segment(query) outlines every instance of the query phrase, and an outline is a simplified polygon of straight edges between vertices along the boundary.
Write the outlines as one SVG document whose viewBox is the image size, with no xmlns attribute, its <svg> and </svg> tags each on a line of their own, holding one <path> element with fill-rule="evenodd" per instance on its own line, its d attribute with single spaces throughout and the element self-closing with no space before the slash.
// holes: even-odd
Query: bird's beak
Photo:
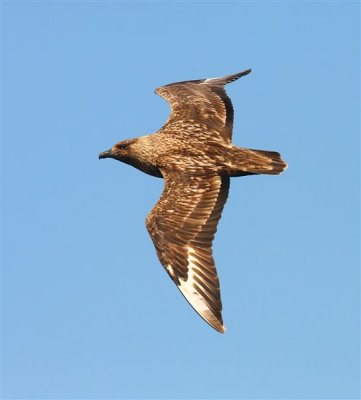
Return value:
<svg viewBox="0 0 361 400">
<path fill-rule="evenodd" d="M 107 158 L 111 158 L 113 155 L 112 150 L 110 149 L 108 150 L 103 152 L 99 154 L 99 159 Z"/>
</svg>

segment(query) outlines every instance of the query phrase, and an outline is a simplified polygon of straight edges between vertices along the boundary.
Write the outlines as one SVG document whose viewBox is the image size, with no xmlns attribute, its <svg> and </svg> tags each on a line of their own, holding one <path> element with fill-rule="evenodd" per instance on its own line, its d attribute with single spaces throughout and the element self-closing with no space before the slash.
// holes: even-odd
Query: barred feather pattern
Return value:
<svg viewBox="0 0 361 400">
<path fill-rule="evenodd" d="M 220 217 L 229 192 L 229 177 L 223 177 L 218 175 L 205 177 L 182 177 L 165 174 L 165 187 L 161 197 L 147 218 L 146 225 L 155 246 L 159 259 L 171 278 L 194 309 L 213 327 L 220 332 L 224 331 L 222 315 L 222 307 L 219 283 L 212 252 L 212 244 Z"/>
<path fill-rule="evenodd" d="M 100 158 L 110 157 L 132 166 L 152 176 L 164 178 L 165 185 L 162 195 L 146 219 L 146 225 L 161 263 L 170 277 L 187 300 L 200 316 L 219 332 L 224 333 L 220 287 L 212 251 L 212 244 L 222 212 L 228 196 L 231 177 L 262 174 L 278 175 L 288 166 L 277 152 L 241 148 L 232 144 L 232 137 L 234 113 L 232 103 L 223 87 L 252 71 L 246 70 L 239 73 L 222 77 L 172 83 L 158 88 L 155 92 L 167 100 L 171 108 L 170 116 L 162 128 L 152 134 L 122 141 L 116 144 L 109 150 L 100 154 Z"/>
</svg>

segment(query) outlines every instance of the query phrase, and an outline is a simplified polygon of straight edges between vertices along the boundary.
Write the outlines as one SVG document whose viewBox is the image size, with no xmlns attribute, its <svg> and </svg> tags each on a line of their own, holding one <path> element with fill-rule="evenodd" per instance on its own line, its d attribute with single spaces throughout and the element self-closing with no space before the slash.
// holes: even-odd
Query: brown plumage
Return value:
<svg viewBox="0 0 361 400">
<path fill-rule="evenodd" d="M 240 73 L 223 77 L 174 83 L 159 88 L 154 91 L 168 101 L 171 107 L 171 113 L 166 123 L 158 132 L 145 136 L 120 142 L 107 151 L 100 154 L 99 158 L 110 157 L 131 165 L 150 175 L 164 178 L 165 182 L 164 190 L 159 200 L 146 219 L 146 225 L 155 247 L 160 261 L 171 278 L 194 309 L 216 330 L 223 333 L 222 307 L 219 282 L 212 253 L 212 244 L 220 217 L 229 192 L 230 177 L 261 174 L 279 175 L 287 166 L 278 152 L 245 149 L 232 145 L 233 113 L 232 104 L 224 89 L 224 85 L 250 73 L 251 69 Z"/>
</svg>

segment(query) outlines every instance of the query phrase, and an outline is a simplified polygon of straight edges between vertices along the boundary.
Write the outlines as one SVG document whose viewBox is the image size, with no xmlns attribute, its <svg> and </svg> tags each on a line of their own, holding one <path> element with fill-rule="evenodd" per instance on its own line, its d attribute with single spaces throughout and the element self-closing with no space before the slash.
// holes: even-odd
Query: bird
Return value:
<svg viewBox="0 0 361 400">
<path fill-rule="evenodd" d="M 171 111 L 167 121 L 157 132 L 142 136 L 121 141 L 99 155 L 99 159 L 112 158 L 132 166 L 149 175 L 164 179 L 164 189 L 158 201 L 146 218 L 146 226 L 153 243 L 160 262 L 172 280 L 192 307 L 212 328 L 221 333 L 225 332 L 222 314 L 222 305 L 219 280 L 212 251 L 212 244 L 223 209 L 228 197 L 231 178 L 262 174 L 277 175 L 284 171 L 288 166 L 278 152 L 241 148 L 232 143 L 234 111 L 231 101 L 223 86 L 251 73 L 251 68 L 238 73 L 221 77 L 176 82 L 159 87 L 154 91 L 169 103 Z"/>
</svg>

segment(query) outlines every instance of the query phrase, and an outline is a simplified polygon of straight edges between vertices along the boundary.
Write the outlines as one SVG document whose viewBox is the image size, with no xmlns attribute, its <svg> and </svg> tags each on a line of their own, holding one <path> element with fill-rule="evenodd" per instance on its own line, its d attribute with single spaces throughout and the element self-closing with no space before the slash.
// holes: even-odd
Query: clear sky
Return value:
<svg viewBox="0 0 361 400">
<path fill-rule="evenodd" d="M 359 185 L 360 37 L 359 2 L 152 2 L 7 2 L 2 3 L 2 157 L 3 189 L 2 352 L 2 395 L 4 399 L 171 399 L 353 399 L 359 397 Z M 161 267 L 143 222 L 162 191 L 163 182 L 113 160 L 98 160 L 98 154 L 118 141 L 156 131 L 164 123 L 170 110 L 166 102 L 152 92 L 158 86 L 175 81 L 213 77 L 237 72 L 250 67 L 254 72 L 227 87 L 235 108 L 234 142 L 239 146 L 280 151 L 290 167 L 281 176 L 261 176 L 234 179 L 214 245 L 215 256 L 221 281 L 226 335 L 222 335 L 211 329 L 189 306 Z"/>
</svg>

